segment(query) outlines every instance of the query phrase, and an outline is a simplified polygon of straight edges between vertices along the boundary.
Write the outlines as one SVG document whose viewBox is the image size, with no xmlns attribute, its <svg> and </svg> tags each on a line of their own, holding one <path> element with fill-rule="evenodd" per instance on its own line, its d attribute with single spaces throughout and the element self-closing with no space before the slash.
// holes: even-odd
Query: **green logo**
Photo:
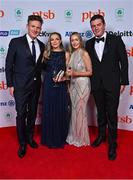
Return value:
<svg viewBox="0 0 133 180">
<path fill-rule="evenodd" d="M 64 12 L 66 20 L 69 20 L 70 21 L 72 17 L 73 13 L 72 14 L 72 10 L 65 10 L 65 14 Z"/>
<path fill-rule="evenodd" d="M 0 57 L 5 57 L 6 55 L 6 47 L 5 49 L 2 45 L 0 48 Z"/>
<path fill-rule="evenodd" d="M 6 120 L 11 120 L 12 118 L 12 113 L 10 112 L 6 112 L 5 116 Z"/>
<path fill-rule="evenodd" d="M 18 8 L 16 9 L 15 10 L 15 17 L 20 20 L 23 16 L 23 10 L 19 8 Z"/>
<path fill-rule="evenodd" d="M 124 15 L 124 9 L 122 8 L 117 8 L 115 11 L 116 18 L 117 17 L 123 17 Z"/>
</svg>

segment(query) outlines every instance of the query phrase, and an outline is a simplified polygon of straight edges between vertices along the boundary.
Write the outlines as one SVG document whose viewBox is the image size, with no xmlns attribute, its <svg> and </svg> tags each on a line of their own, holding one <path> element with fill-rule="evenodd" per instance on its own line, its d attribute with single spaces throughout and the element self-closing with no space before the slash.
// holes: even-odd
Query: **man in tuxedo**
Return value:
<svg viewBox="0 0 133 180">
<path fill-rule="evenodd" d="M 129 85 L 128 76 L 128 61 L 124 43 L 120 37 L 113 35 L 108 34 L 105 30 L 105 21 L 102 15 L 95 15 L 90 19 L 90 24 L 95 37 L 94 37 L 86 42 L 86 49 L 91 57 L 92 63 L 93 74 L 91 80 L 92 91 L 95 101 L 97 109 L 98 132 L 98 136 L 92 144 L 93 147 L 97 147 L 106 140 L 106 126 L 108 126 L 108 142 L 109 146 L 108 151 L 108 157 L 110 161 L 116 159 L 117 153 L 116 154 L 117 144 L 117 112 L 119 103 L 119 99 L 120 93 L 124 92 L 125 85 Z"/>
<path fill-rule="evenodd" d="M 28 16 L 27 30 L 28 32 L 24 36 L 12 39 L 9 44 L 9 47 L 6 59 L 6 75 L 7 85 L 9 89 L 10 93 L 15 99 L 17 116 L 16 117 L 16 121 L 17 133 L 19 144 L 18 156 L 21 158 L 25 156 L 27 148 L 27 143 L 33 148 L 37 148 L 38 145 L 33 138 L 34 132 L 35 121 L 37 112 L 37 108 L 40 91 L 41 85 L 41 62 L 44 49 L 44 45 L 41 41 L 36 38 L 40 33 L 43 22 L 42 18 L 40 16 L 32 15 Z"/>
</svg>

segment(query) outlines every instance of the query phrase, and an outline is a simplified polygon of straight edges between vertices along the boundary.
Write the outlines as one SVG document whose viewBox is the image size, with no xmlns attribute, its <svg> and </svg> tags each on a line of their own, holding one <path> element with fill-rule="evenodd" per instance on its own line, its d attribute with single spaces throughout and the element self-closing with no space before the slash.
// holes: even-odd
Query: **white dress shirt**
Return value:
<svg viewBox="0 0 133 180">
<path fill-rule="evenodd" d="M 37 39 L 34 39 L 34 41 L 36 52 L 36 62 L 38 60 L 40 53 L 40 47 L 38 43 Z M 26 37 L 31 51 L 31 55 L 32 53 L 32 41 L 33 41 L 29 35 L 27 33 Z"/>
<path fill-rule="evenodd" d="M 105 46 L 106 36 L 107 35 L 106 32 L 105 32 L 102 37 L 99 38 L 105 37 L 104 38 L 104 42 L 102 41 L 98 42 L 100 43 L 96 42 L 95 43 L 95 49 L 99 59 L 100 62 L 102 59 L 104 47 Z M 97 38 L 96 36 L 95 38 Z"/>
</svg>

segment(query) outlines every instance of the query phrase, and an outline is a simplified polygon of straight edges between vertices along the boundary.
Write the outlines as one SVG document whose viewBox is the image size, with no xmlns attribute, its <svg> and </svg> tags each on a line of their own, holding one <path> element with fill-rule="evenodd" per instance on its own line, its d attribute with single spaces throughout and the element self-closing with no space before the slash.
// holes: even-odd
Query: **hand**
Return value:
<svg viewBox="0 0 133 180">
<path fill-rule="evenodd" d="M 73 76 L 72 75 L 72 70 L 69 66 L 69 68 L 67 68 L 66 72 L 66 76 L 69 77 Z"/>
<path fill-rule="evenodd" d="M 57 81 L 57 78 L 55 77 L 54 76 L 53 80 L 56 84 Z"/>
<path fill-rule="evenodd" d="M 14 87 L 9 87 L 9 91 L 11 96 L 13 97 L 14 95 Z"/>
<path fill-rule="evenodd" d="M 124 93 L 123 92 L 125 89 L 125 85 L 121 85 L 120 89 L 120 93 Z"/>
</svg>

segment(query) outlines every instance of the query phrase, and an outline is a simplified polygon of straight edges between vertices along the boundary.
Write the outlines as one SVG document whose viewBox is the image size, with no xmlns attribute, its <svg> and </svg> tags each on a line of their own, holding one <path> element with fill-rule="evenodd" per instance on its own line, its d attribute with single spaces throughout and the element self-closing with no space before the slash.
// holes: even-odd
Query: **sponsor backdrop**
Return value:
<svg viewBox="0 0 133 180">
<path fill-rule="evenodd" d="M 133 0 L 112 0 L 108 1 L 102 0 L 10 0 L 6 1 L 4 0 L 0 0 L 0 127 L 15 126 L 16 122 L 15 121 L 16 114 L 15 109 L 15 103 L 13 97 L 11 97 L 7 88 L 5 77 L 5 60 L 8 48 L 9 41 L 13 38 L 21 36 L 26 33 L 26 27 L 27 19 L 28 15 L 33 14 L 39 15 L 43 18 L 44 22 L 41 34 L 40 33 L 39 39 L 44 42 L 47 42 L 48 37 L 51 32 L 56 31 L 61 32 L 63 40 L 65 46 L 67 46 L 71 32 L 75 31 L 79 31 L 85 42 L 93 36 L 90 26 L 89 22 L 90 18 L 95 14 L 100 14 L 104 16 L 107 24 L 105 29 L 111 34 L 120 35 L 125 43 L 128 57 L 129 65 L 129 71 L 130 85 L 126 87 L 125 92 L 121 95 L 120 99 L 120 103 L 118 113 L 118 122 L 119 129 L 133 130 L 133 75 L 132 71 L 133 65 L 133 23 L 132 19 L 133 15 Z M 96 110 L 92 96 L 91 95 L 88 105 L 89 120 L 89 125 L 96 125 Z M 40 98 L 38 111 L 37 118 L 37 123 L 40 123 L 41 117 L 41 98 Z"/>
</svg>

